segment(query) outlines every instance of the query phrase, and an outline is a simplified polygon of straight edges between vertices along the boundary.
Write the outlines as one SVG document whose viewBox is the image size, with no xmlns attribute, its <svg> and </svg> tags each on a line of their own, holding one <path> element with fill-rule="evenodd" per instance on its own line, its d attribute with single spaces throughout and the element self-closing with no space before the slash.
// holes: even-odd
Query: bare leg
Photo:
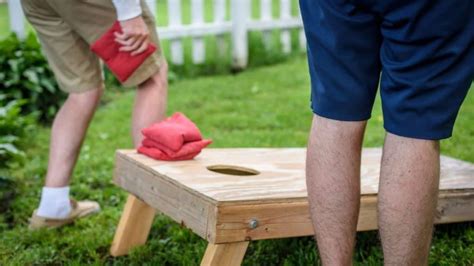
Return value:
<svg viewBox="0 0 474 266">
<path fill-rule="evenodd" d="M 48 167 L 45 185 L 47 187 L 61 187 L 68 186 L 71 174 L 74 167 L 85 135 L 89 124 L 93 116 L 102 94 L 102 88 L 98 88 L 81 93 L 71 93 L 56 116 L 52 127 Z"/>
<path fill-rule="evenodd" d="M 379 192 L 379 225 L 386 265 L 427 265 L 434 218 L 438 195 L 440 167 L 439 148 L 439 141 L 413 139 L 401 137 L 388 133 L 386 137 L 382 162 Z"/>
<path fill-rule="evenodd" d="M 139 146 L 143 137 L 141 133 L 141 129 L 148 126 L 154 122 L 164 119 L 166 114 L 167 88 L 167 67 L 165 62 L 160 69 L 160 71 L 138 87 L 133 115 L 132 130 L 132 135 L 135 147 Z M 147 239 L 155 214 L 155 210 L 146 203 L 134 196 L 130 194 L 119 222 L 110 251 L 112 256 L 118 256 L 127 254 L 131 248 L 145 243 Z"/>
<path fill-rule="evenodd" d="M 307 178 L 307 183 L 312 219 L 319 251 L 323 265 L 351 265 L 360 203 L 360 174 L 361 152 L 362 143 L 366 122 L 345 122 L 328 119 L 315 115 L 313 121 L 308 147 L 306 168 Z"/>
<path fill-rule="evenodd" d="M 71 93 L 56 116 L 52 127 L 48 169 L 46 179 L 45 186 L 50 187 L 63 187 L 68 185 L 72 171 L 76 163 L 78 154 L 89 124 L 100 100 L 103 91 L 102 87 L 81 93 Z M 147 126 L 153 122 L 164 118 L 166 108 L 167 86 L 167 68 L 165 63 L 164 67 L 156 74 L 138 87 L 137 94 L 133 116 L 133 121 L 132 132 L 134 145 L 138 147 L 142 137 L 140 132 L 141 128 Z"/>
<path fill-rule="evenodd" d="M 154 75 L 149 79 L 139 86 L 136 97 L 132 121 L 132 134 L 134 146 L 138 147 L 142 140 L 141 129 L 147 127 L 153 123 L 164 119 L 166 115 L 167 91 L 167 65 L 165 61 L 162 65 L 159 72 Z"/>
</svg>

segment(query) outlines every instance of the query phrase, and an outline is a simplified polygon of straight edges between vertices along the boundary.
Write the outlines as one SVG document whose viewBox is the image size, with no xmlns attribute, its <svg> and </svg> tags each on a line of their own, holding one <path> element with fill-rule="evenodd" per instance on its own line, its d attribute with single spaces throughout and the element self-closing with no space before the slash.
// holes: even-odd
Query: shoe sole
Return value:
<svg viewBox="0 0 474 266">
<path fill-rule="evenodd" d="M 101 210 L 100 206 L 96 207 L 98 208 L 89 209 L 77 214 L 77 216 L 66 221 L 58 221 L 57 224 L 50 225 L 46 225 L 46 224 L 36 227 L 31 225 L 31 218 L 29 219 L 29 223 L 30 223 L 28 227 L 29 230 L 36 230 L 44 228 L 51 229 L 55 229 L 59 228 L 63 226 L 69 225 L 75 222 L 76 220 L 87 217 L 100 212 Z M 51 222 L 49 223 L 53 223 L 55 222 Z"/>
</svg>

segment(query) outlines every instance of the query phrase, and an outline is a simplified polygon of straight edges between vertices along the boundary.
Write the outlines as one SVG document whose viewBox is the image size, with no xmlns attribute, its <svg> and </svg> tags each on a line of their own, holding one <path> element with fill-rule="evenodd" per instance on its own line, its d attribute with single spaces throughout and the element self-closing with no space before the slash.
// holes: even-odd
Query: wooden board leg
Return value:
<svg viewBox="0 0 474 266">
<path fill-rule="evenodd" d="M 129 194 L 119 223 L 117 227 L 110 251 L 112 256 L 119 256 L 127 254 L 132 247 L 142 245 L 146 242 L 156 211 L 150 206 L 133 195 Z"/>
<path fill-rule="evenodd" d="M 222 244 L 211 244 L 209 243 L 206 250 L 203 258 L 201 262 L 201 266 L 223 266 L 221 265 L 230 266 L 237 266 L 241 265 L 243 259 L 247 249 L 249 242 L 245 241 L 243 242 L 230 243 Z"/>
</svg>

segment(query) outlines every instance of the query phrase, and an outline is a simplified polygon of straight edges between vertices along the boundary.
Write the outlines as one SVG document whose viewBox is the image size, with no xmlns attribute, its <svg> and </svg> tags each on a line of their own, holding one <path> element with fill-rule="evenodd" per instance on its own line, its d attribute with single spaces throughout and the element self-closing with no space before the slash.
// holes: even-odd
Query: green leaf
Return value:
<svg viewBox="0 0 474 266">
<path fill-rule="evenodd" d="M 56 88 L 53 84 L 53 82 L 51 80 L 47 79 L 42 79 L 40 82 L 40 84 L 46 88 L 48 92 L 55 93 L 57 89 Z"/>
<path fill-rule="evenodd" d="M 7 143 L 5 144 L 0 143 L 0 150 L 4 150 L 13 154 L 20 154 L 21 152 L 12 144 Z"/>
<path fill-rule="evenodd" d="M 11 59 L 7 61 L 10 67 L 12 72 L 14 73 L 19 71 L 19 60 Z"/>
<path fill-rule="evenodd" d="M 28 78 L 28 80 L 35 84 L 38 84 L 39 82 L 38 74 L 35 71 L 31 70 L 27 70 L 22 74 Z"/>
<path fill-rule="evenodd" d="M 2 144 L 9 143 L 14 143 L 14 142 L 19 140 L 19 137 L 17 136 L 11 135 L 8 135 L 4 136 L 0 136 L 0 143 L 4 143 Z"/>
</svg>

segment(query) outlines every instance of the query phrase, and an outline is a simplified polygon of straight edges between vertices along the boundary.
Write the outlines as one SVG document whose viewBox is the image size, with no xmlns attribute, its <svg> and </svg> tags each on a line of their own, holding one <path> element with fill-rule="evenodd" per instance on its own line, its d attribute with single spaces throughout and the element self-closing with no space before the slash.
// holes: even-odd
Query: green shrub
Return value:
<svg viewBox="0 0 474 266">
<path fill-rule="evenodd" d="M 25 102 L 25 100 L 13 100 L 7 101 L 6 95 L 0 93 L 0 213 L 4 213 L 8 208 L 16 193 L 15 185 L 16 183 L 14 179 L 10 177 L 10 167 L 19 166 L 23 163 L 24 156 L 23 145 L 28 133 L 32 131 L 34 121 L 32 115 L 25 115 L 21 114 L 21 107 Z M 7 216 L 2 217 L 7 219 Z"/>
<path fill-rule="evenodd" d="M 34 34 L 29 34 L 27 38 L 23 41 L 19 40 L 14 34 L 0 42 L 0 91 L 5 94 L 7 100 L 26 100 L 22 107 L 22 113 L 36 113 L 39 120 L 44 122 L 52 119 L 57 111 L 66 94 L 61 93 L 46 60 L 41 52 L 40 46 Z"/>
<path fill-rule="evenodd" d="M 10 205 L 14 198 L 16 194 L 15 183 L 12 178 L 0 175 L 0 213 L 4 213 L 9 209 Z M 11 217 L 5 217 L 3 218 L 8 218 L 4 220 L 7 220 Z M 4 225 L 0 226 L 0 232 L 2 227 L 5 227 L 3 226 Z"/>
<path fill-rule="evenodd" d="M 6 95 L 0 94 L 0 170 L 5 169 L 12 163 L 21 161 L 24 155 L 20 148 L 23 139 L 26 135 L 27 131 L 31 128 L 33 122 L 30 116 L 21 115 L 21 106 L 23 102 L 22 100 L 18 100 L 6 101 Z"/>
</svg>

